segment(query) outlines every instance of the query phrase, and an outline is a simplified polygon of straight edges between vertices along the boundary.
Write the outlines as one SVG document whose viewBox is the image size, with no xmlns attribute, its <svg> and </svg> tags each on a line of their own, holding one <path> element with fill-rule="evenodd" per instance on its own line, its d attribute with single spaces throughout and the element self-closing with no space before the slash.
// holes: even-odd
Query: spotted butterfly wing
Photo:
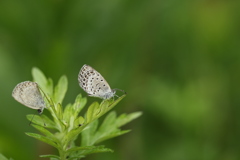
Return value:
<svg viewBox="0 0 240 160">
<path fill-rule="evenodd" d="M 38 85 L 36 82 L 26 81 L 18 84 L 14 89 L 12 93 L 13 98 L 20 103 L 28 107 L 33 109 L 37 109 L 40 115 L 41 112 L 42 114 L 43 109 L 45 108 L 45 104 L 41 94 L 39 90 Z"/>
<path fill-rule="evenodd" d="M 81 69 L 78 76 L 78 79 L 80 87 L 86 92 L 87 92 L 89 96 L 102 98 L 103 99 L 108 99 L 112 98 L 115 94 L 115 90 L 112 90 L 107 82 L 100 73 L 95 70 L 95 69 L 88 65 L 84 65 Z"/>
</svg>

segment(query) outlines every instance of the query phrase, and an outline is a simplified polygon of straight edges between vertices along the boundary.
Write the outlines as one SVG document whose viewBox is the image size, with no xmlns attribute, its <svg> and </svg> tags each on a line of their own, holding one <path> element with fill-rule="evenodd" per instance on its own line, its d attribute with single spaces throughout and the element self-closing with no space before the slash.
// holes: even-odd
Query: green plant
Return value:
<svg viewBox="0 0 240 160">
<path fill-rule="evenodd" d="M 5 155 L 0 154 L 0 160 L 12 160 L 14 159 L 10 158 L 9 159 L 4 156 Z"/>
<path fill-rule="evenodd" d="M 129 114 L 122 114 L 117 117 L 115 110 L 108 113 L 100 126 L 98 119 L 108 112 L 122 100 L 126 95 L 121 96 L 117 99 L 103 100 L 100 104 L 97 102 L 93 102 L 88 108 L 85 114 L 81 112 L 87 102 L 87 98 L 83 97 L 79 94 L 73 104 L 68 104 L 63 110 L 62 103 L 63 99 L 64 99 L 68 84 L 66 76 L 62 76 L 55 87 L 53 85 L 53 81 L 49 78 L 47 79 L 43 73 L 37 68 L 32 69 L 33 80 L 38 83 L 40 89 L 46 102 L 46 108 L 50 113 L 52 117 L 50 118 L 45 115 L 37 115 L 32 119 L 33 115 L 27 115 L 27 119 L 31 121 L 31 125 L 38 130 L 42 134 L 32 133 L 25 133 L 29 136 L 44 142 L 58 149 L 59 155 L 42 155 L 39 157 L 48 157 L 52 160 L 73 160 L 80 159 L 92 153 L 107 152 L 112 152 L 112 150 L 101 145 L 98 145 L 99 143 L 114 137 L 122 135 L 130 131 L 131 130 L 121 130 L 120 127 L 140 116 L 142 112 L 137 112 Z M 79 135 L 81 135 L 81 142 L 79 147 L 75 143 Z"/>
</svg>

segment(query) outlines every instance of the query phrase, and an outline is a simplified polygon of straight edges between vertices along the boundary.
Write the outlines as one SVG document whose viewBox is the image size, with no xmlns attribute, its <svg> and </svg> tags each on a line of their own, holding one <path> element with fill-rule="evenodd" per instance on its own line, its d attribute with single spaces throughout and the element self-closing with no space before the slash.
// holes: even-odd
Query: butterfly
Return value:
<svg viewBox="0 0 240 160">
<path fill-rule="evenodd" d="M 27 107 L 34 109 L 37 109 L 39 114 L 41 114 L 46 106 L 43 98 L 40 92 L 38 84 L 35 82 L 27 81 L 25 81 L 18 84 L 17 85 L 14 89 L 12 93 L 13 98 L 20 103 L 26 106 Z"/>
<path fill-rule="evenodd" d="M 78 77 L 79 84 L 82 89 L 86 92 L 87 92 L 89 96 L 93 97 L 97 97 L 103 99 L 109 99 L 115 96 L 117 96 L 116 94 L 116 90 L 118 90 L 123 91 L 119 89 L 111 89 L 109 85 L 102 75 L 93 68 L 90 66 L 85 64 L 80 70 Z"/>
</svg>

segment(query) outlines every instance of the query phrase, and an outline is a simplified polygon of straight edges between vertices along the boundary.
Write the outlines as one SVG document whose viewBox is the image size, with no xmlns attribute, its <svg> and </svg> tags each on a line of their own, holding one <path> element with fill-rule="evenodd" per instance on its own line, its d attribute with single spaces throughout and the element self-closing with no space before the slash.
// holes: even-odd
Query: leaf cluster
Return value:
<svg viewBox="0 0 240 160">
<path fill-rule="evenodd" d="M 48 78 L 37 68 L 33 68 L 32 73 L 34 81 L 38 83 L 41 92 L 46 102 L 46 109 L 51 113 L 51 117 L 44 115 L 37 115 L 33 118 L 34 115 L 27 115 L 27 119 L 31 121 L 31 125 L 38 130 L 42 134 L 34 133 L 25 133 L 29 136 L 35 138 L 52 146 L 58 149 L 59 155 L 42 155 L 39 157 L 48 157 L 52 160 L 73 160 L 80 159 L 92 153 L 109 152 L 113 152 L 113 150 L 106 148 L 102 145 L 98 145 L 99 143 L 114 137 L 122 135 L 130 131 L 131 130 L 121 130 L 120 127 L 140 116 L 142 112 L 137 112 L 129 114 L 124 114 L 117 116 L 116 112 L 112 111 L 108 114 L 100 125 L 98 119 L 108 112 L 122 100 L 126 95 L 121 96 L 117 99 L 104 100 L 99 104 L 98 102 L 94 102 L 88 107 L 86 112 L 82 113 L 83 108 L 86 107 L 87 99 L 79 94 L 76 98 L 73 104 L 69 103 L 63 109 L 62 102 L 66 94 L 68 83 L 66 76 L 62 76 L 55 87 L 54 87 L 52 79 Z M 77 143 L 76 141 L 78 138 L 80 134 L 81 142 Z"/>
</svg>

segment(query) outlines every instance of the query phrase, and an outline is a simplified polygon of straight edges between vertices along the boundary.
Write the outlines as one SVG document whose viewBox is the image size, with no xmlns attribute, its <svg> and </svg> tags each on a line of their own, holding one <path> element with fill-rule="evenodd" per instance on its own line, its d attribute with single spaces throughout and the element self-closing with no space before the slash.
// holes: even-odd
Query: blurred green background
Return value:
<svg viewBox="0 0 240 160">
<path fill-rule="evenodd" d="M 63 104 L 73 102 L 78 93 L 87 94 L 78 86 L 77 75 L 83 64 L 89 64 L 101 73 L 113 88 L 119 88 L 128 92 L 127 97 L 115 108 L 119 114 L 137 111 L 144 111 L 142 116 L 124 127 L 124 129 L 132 129 L 132 132 L 105 142 L 106 147 L 114 149 L 115 153 L 102 153 L 89 156 L 85 160 L 133 160 L 240 160 L 240 154 L 240 53 L 240 1 L 232 0 L 108 0 L 0 0 L 0 7 L 0 117 L 0 153 L 15 159 L 36 160 L 40 154 L 51 154 L 57 151 L 51 147 L 25 135 L 24 132 L 38 132 L 27 124 L 26 114 L 31 114 L 36 112 L 16 102 L 11 96 L 11 92 L 17 83 L 27 80 L 32 80 L 31 73 L 31 68 L 35 66 L 39 68 L 56 83 L 60 76 L 64 74 L 69 78 L 69 88 Z M 102 100 L 94 98 L 88 98 L 88 105 L 92 102 Z"/>
</svg>

